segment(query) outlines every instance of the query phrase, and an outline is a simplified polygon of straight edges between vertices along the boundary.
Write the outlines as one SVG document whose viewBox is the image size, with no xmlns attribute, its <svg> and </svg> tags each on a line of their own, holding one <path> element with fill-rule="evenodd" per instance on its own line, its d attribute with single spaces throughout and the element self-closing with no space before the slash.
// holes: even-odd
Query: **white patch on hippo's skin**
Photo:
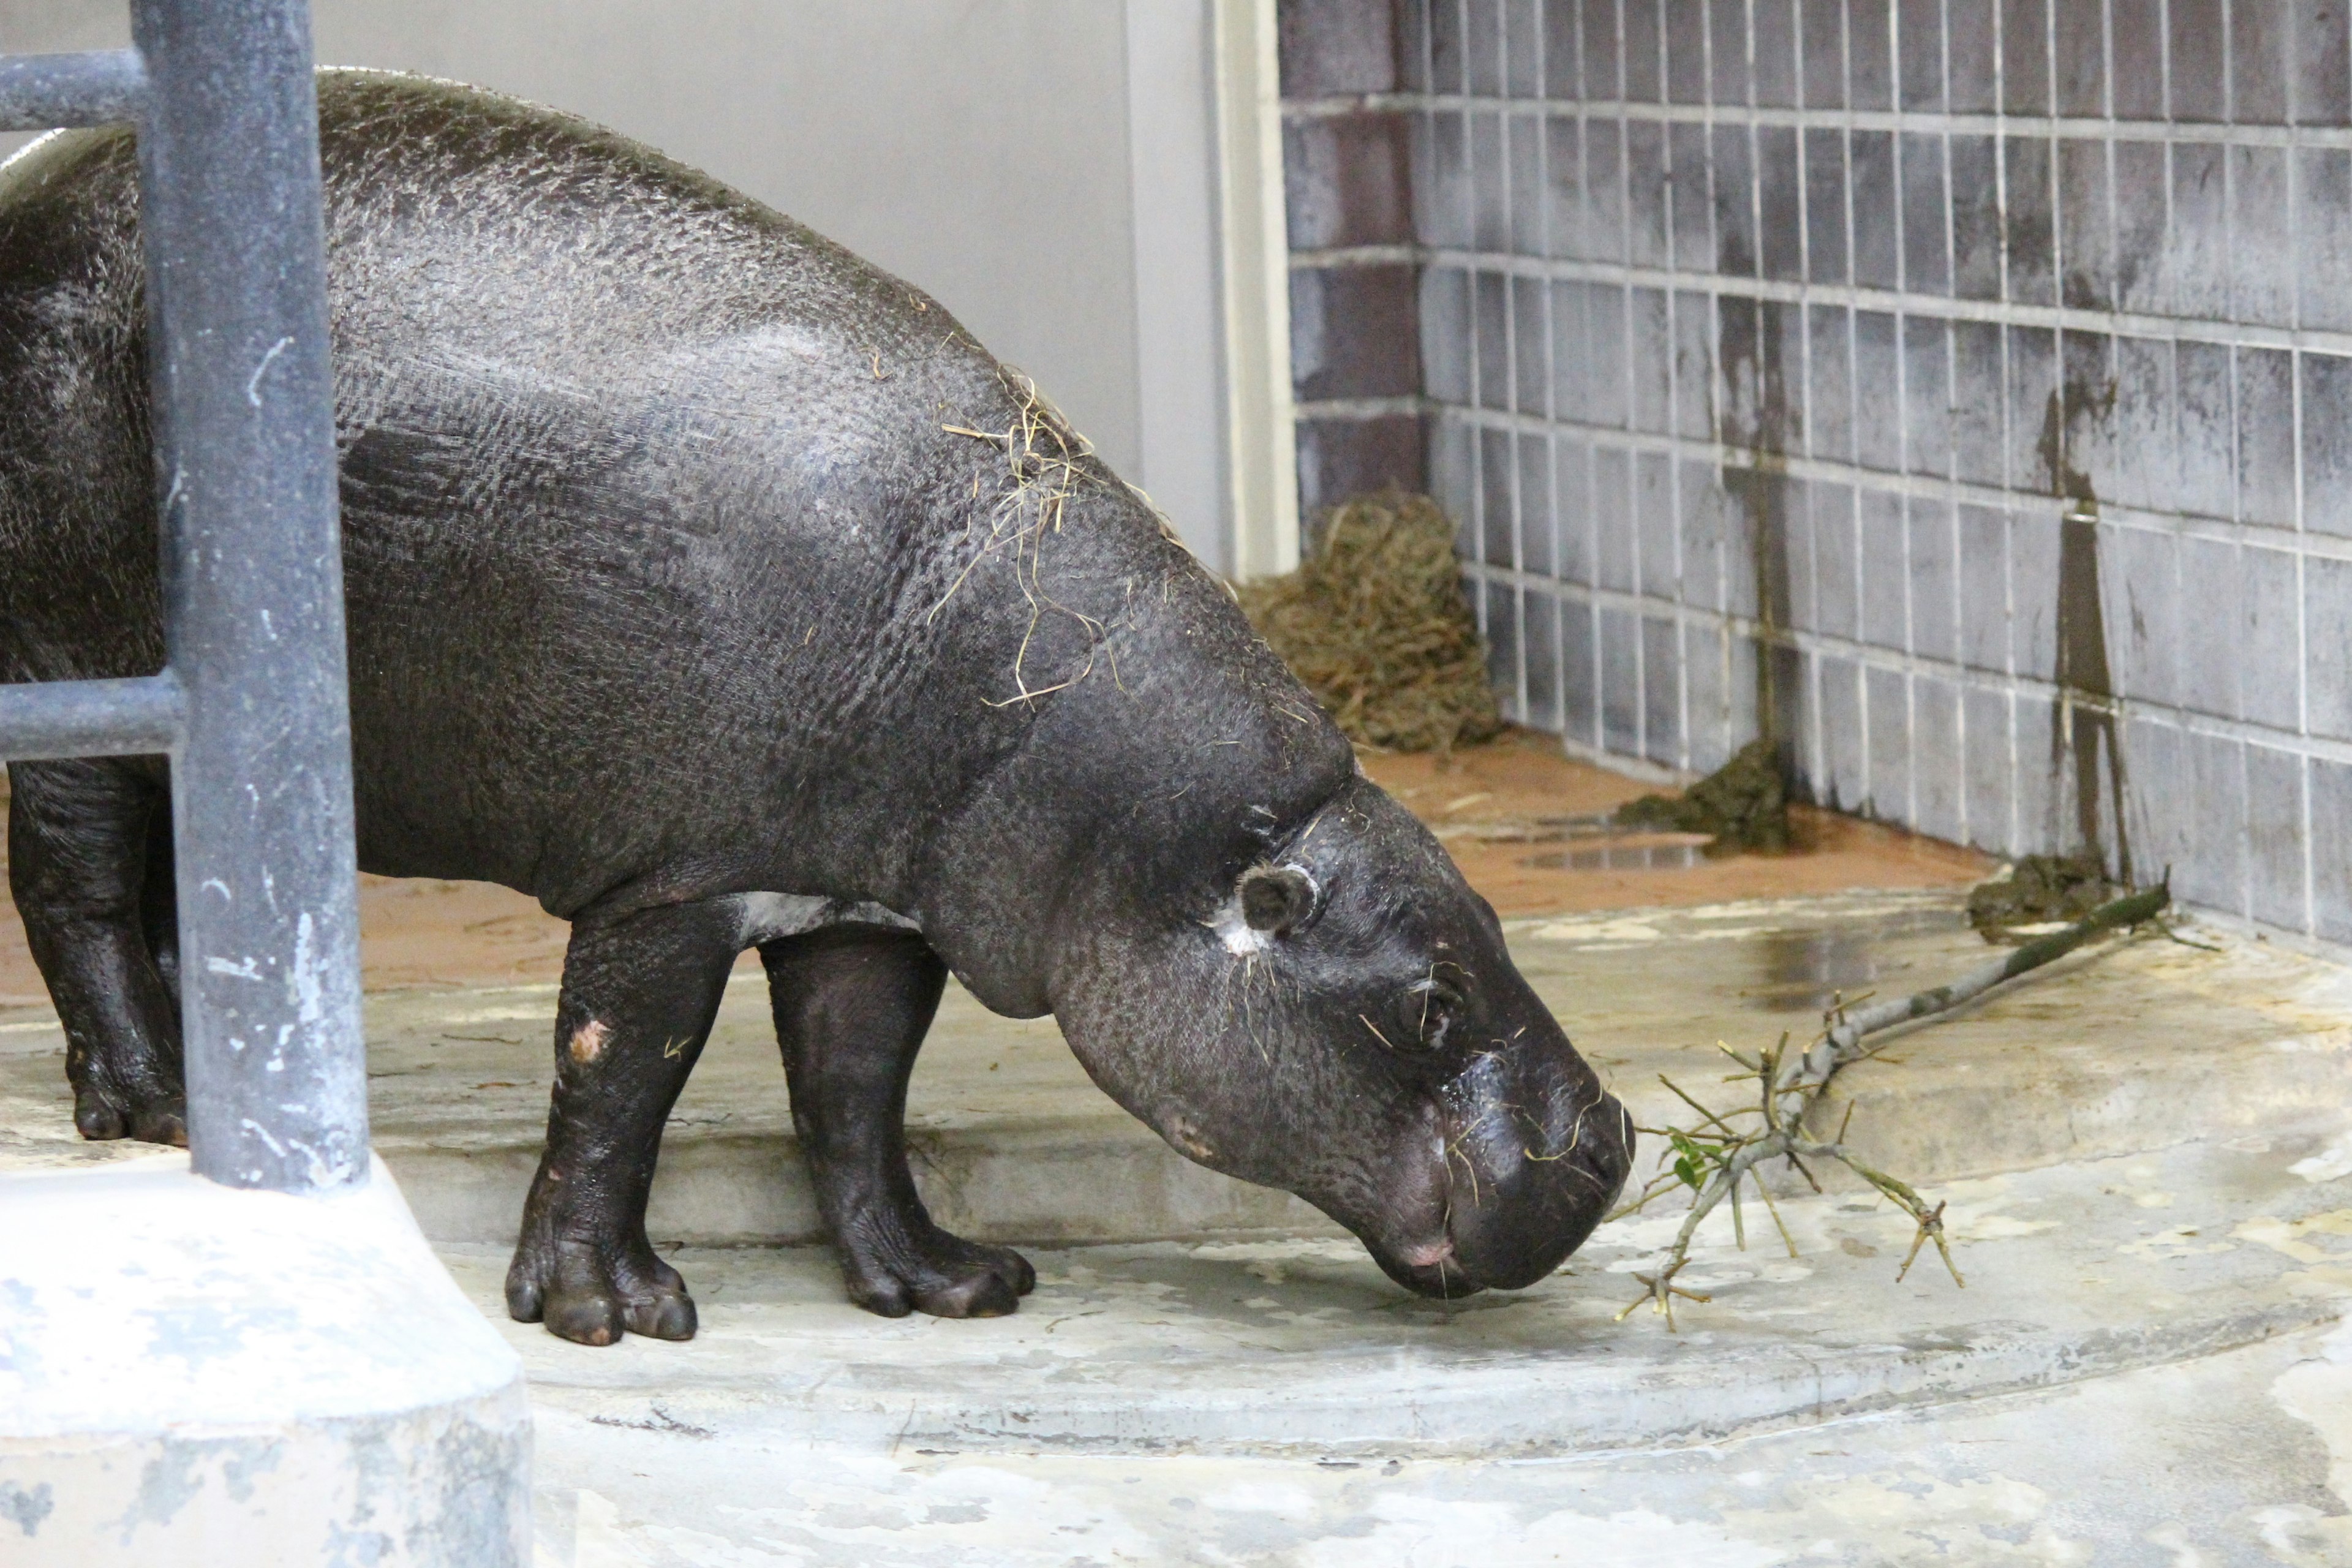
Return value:
<svg viewBox="0 0 2352 1568">
<path fill-rule="evenodd" d="M 738 896 L 739 941 L 745 947 L 841 923 L 876 924 L 919 931 L 919 923 L 877 903 L 817 896 L 759 892 Z"/>
<path fill-rule="evenodd" d="M 574 1032 L 569 1046 L 569 1055 L 573 1062 L 583 1066 L 592 1065 L 601 1058 L 610 1039 L 611 1031 L 608 1026 L 592 1017 Z"/>
</svg>

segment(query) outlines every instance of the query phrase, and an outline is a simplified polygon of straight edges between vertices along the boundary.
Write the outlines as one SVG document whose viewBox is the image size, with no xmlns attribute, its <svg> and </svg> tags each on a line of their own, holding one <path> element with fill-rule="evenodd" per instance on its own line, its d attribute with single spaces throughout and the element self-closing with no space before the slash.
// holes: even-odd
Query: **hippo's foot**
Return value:
<svg viewBox="0 0 2352 1568">
<path fill-rule="evenodd" d="M 517 1251 L 507 1278 L 506 1294 L 510 1318 L 522 1322 L 541 1321 L 554 1335 L 583 1344 L 601 1346 L 616 1342 L 626 1332 L 672 1341 L 689 1341 L 697 1331 L 698 1313 L 681 1276 L 646 1246 L 608 1245 L 572 1240 L 553 1241 L 527 1237 Z"/>
<path fill-rule="evenodd" d="M 133 1140 L 182 1147 L 187 1146 L 185 1096 L 178 1088 L 152 1082 L 138 1089 L 123 1089 L 104 1075 L 86 1072 L 74 1075 L 74 1122 L 79 1134 L 88 1141 Z"/>
<path fill-rule="evenodd" d="M 1010 1315 L 1017 1310 L 1019 1298 L 1034 1289 L 1036 1273 L 1027 1260 L 1013 1249 L 967 1241 L 925 1222 L 917 1226 L 851 1226 L 839 1250 L 849 1297 L 859 1307 L 886 1317 L 903 1317 L 915 1310 L 943 1318 L 981 1318 Z"/>
</svg>

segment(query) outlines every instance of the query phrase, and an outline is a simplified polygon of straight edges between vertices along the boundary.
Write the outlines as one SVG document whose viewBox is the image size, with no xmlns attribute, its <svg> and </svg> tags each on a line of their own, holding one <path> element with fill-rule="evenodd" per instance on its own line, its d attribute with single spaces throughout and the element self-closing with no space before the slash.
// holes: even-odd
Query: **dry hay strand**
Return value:
<svg viewBox="0 0 2352 1568">
<path fill-rule="evenodd" d="M 1744 747 L 1727 763 L 1678 796 L 1645 795 L 1617 809 L 1614 819 L 1618 825 L 1712 835 L 1707 854 L 1726 854 L 1739 850 L 1786 851 L 1790 841 L 1787 794 L 1776 742 L 1761 737 Z"/>
<path fill-rule="evenodd" d="M 1392 490 L 1348 501 L 1328 512 L 1317 547 L 1294 574 L 1241 585 L 1236 595 L 1254 628 L 1304 682 L 1351 741 L 1401 752 L 1439 750 L 1490 739 L 1504 727 L 1487 672 L 1486 648 L 1465 595 L 1451 520 L 1429 497 Z"/>
<path fill-rule="evenodd" d="M 1007 430 L 993 432 L 950 423 L 940 426 L 945 432 L 999 447 L 1005 456 L 1005 470 L 983 541 L 925 618 L 933 620 L 983 561 L 1009 547 L 1016 582 L 1029 608 L 1029 621 L 1013 664 L 1014 694 L 992 707 L 1029 701 L 1076 685 L 1093 670 L 1094 650 L 1102 647 L 1106 628 L 1100 621 L 1055 600 L 1041 581 L 1043 546 L 1046 535 L 1061 531 L 1069 498 L 1096 477 L 1085 465 L 1094 449 L 1028 376 L 1008 365 L 998 374 L 1014 406 Z M 1051 685 L 1032 688 L 1024 665 L 1041 621 L 1049 612 L 1071 616 L 1086 629 L 1090 646 L 1087 660 L 1078 672 Z M 975 470 L 971 491 L 975 500 L 983 493 L 986 470 Z"/>
</svg>

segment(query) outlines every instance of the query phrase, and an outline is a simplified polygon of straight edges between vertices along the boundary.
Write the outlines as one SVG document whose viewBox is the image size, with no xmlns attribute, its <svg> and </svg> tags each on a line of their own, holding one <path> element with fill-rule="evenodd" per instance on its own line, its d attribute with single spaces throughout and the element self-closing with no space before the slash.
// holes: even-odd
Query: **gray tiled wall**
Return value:
<svg viewBox="0 0 2352 1568">
<path fill-rule="evenodd" d="M 1702 772 L 1769 729 L 1818 799 L 2004 853 L 2096 845 L 2145 878 L 2169 865 L 2181 895 L 2284 926 L 2352 939 L 2352 38 L 2334 0 L 1412 0 L 1399 23 L 1400 89 L 1387 107 L 1409 115 L 1431 485 L 1458 515 L 1499 682 L 1516 715 L 1582 746 Z"/>
</svg>

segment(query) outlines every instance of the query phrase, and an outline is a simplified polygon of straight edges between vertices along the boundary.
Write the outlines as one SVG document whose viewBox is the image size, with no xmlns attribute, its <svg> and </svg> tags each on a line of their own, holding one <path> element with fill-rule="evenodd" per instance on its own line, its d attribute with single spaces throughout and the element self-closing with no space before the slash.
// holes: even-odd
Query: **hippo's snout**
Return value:
<svg viewBox="0 0 2352 1568">
<path fill-rule="evenodd" d="M 1373 1254 L 1391 1277 L 1420 1294 L 1453 1298 L 1487 1288 L 1521 1289 L 1546 1277 L 1587 1239 L 1615 1201 L 1632 1166 L 1633 1133 L 1628 1115 L 1563 1039 L 1556 1051 L 1479 1055 L 1438 1089 L 1430 1165 L 1407 1184 L 1423 1189 L 1423 1204 L 1434 1195 L 1444 1218 L 1419 1237 L 1373 1244 Z"/>
</svg>

